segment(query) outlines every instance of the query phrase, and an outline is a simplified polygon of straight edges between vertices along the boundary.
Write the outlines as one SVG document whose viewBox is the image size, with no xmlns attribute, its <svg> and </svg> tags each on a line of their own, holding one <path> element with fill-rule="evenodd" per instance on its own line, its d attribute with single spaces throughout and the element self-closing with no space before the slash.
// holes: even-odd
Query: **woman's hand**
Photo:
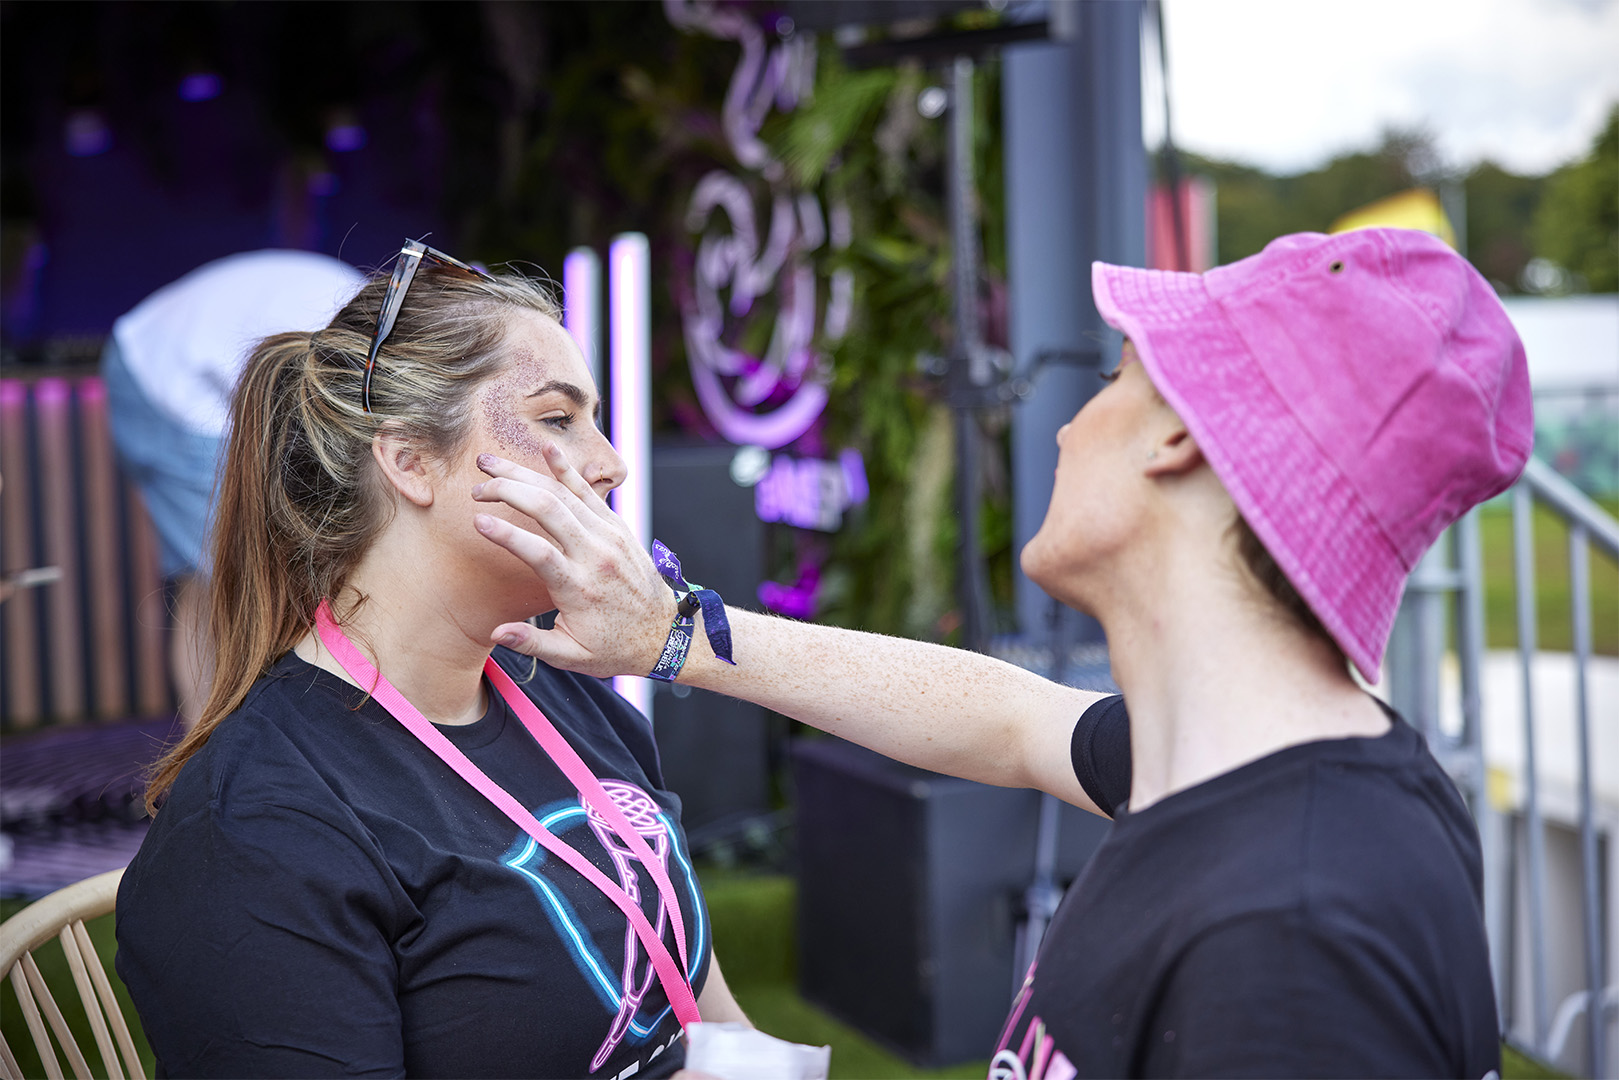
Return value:
<svg viewBox="0 0 1619 1080">
<path fill-rule="evenodd" d="M 479 532 L 529 565 L 548 590 L 559 612 L 553 630 L 543 631 L 525 623 L 506 623 L 494 629 L 493 640 L 556 667 L 601 677 L 625 674 L 646 675 L 658 662 L 677 610 L 674 595 L 627 526 L 570 464 L 561 449 L 552 444 L 543 450 L 549 476 L 487 453 L 479 456 L 478 467 L 492 478 L 472 489 L 476 501 L 504 503 L 534 521 L 538 528 L 529 531 L 494 515 L 478 514 L 474 520 Z"/>
</svg>

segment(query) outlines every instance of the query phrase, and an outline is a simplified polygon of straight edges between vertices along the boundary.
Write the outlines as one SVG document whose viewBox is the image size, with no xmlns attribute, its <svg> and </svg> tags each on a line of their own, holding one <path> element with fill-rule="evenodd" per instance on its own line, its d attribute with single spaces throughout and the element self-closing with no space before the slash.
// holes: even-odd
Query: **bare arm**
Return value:
<svg viewBox="0 0 1619 1080">
<path fill-rule="evenodd" d="M 1070 756 L 1071 733 L 1082 712 L 1101 695 L 1062 686 L 983 654 L 899 638 L 804 623 L 728 608 L 734 639 L 735 667 L 717 660 L 700 632 L 678 681 L 752 701 L 895 759 L 934 771 L 1001 786 L 1039 788 L 1092 812 L 1098 812 L 1076 778 Z"/>
<path fill-rule="evenodd" d="M 699 1011 L 704 1022 L 738 1022 L 754 1026 L 735 999 L 726 982 L 716 953 L 710 952 L 708 973 L 703 990 L 698 1000 Z"/>
<path fill-rule="evenodd" d="M 1062 686 L 982 654 L 903 639 L 797 622 L 731 609 L 735 667 L 717 660 L 700 630 L 678 681 L 754 702 L 902 761 L 935 771 L 1002 786 L 1036 787 L 1088 811 L 1100 813 L 1075 776 L 1070 757 L 1071 734 L 1081 713 L 1101 695 Z M 538 530 L 521 529 L 500 518 L 480 514 L 476 523 L 481 533 L 528 563 L 547 586 L 560 613 L 554 630 L 540 631 L 521 623 L 497 627 L 498 640 L 556 666 L 600 676 L 647 673 L 654 666 L 675 613 L 675 598 L 623 523 L 553 447 L 546 454 L 555 476 L 546 477 L 501 459 L 480 457 L 480 466 L 493 477 L 474 492 L 479 501 L 504 502 L 535 521 Z"/>
</svg>

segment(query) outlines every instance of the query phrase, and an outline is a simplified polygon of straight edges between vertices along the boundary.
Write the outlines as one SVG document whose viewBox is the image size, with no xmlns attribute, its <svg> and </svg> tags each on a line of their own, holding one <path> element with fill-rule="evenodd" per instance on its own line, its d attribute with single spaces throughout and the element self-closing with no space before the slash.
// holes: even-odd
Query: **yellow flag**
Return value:
<svg viewBox="0 0 1619 1080">
<path fill-rule="evenodd" d="M 1453 247 L 1456 243 L 1455 232 L 1434 191 L 1424 188 L 1414 188 L 1377 201 L 1345 214 L 1334 222 L 1328 231 L 1334 234 L 1369 227 L 1391 227 L 1421 230 L 1437 236 Z"/>
</svg>

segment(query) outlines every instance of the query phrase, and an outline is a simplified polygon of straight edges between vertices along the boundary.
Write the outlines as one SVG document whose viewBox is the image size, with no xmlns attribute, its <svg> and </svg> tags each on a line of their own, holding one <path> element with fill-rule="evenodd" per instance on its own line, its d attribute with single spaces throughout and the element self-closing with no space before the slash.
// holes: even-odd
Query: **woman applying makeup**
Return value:
<svg viewBox="0 0 1619 1080">
<path fill-rule="evenodd" d="M 1055 487 L 1043 526 L 1021 553 L 1024 571 L 1054 597 L 1102 621 L 1121 698 L 1065 688 L 986 656 L 915 642 L 731 611 L 733 665 L 717 662 L 697 634 L 679 680 L 747 699 L 921 768 L 1000 785 L 1035 787 L 1114 822 L 1054 917 L 997 1046 L 984 1048 L 996 1080 L 1070 1080 L 1077 1076 L 1484 1076 L 1499 1068 L 1499 1033 L 1483 919 L 1479 838 L 1465 804 L 1416 731 L 1356 685 L 1350 666 L 1375 683 L 1407 572 L 1452 520 L 1516 480 L 1530 452 L 1533 427 L 1524 349 L 1487 281 L 1433 236 L 1377 228 L 1337 236 L 1289 235 L 1248 259 L 1196 276 L 1096 264 L 1092 284 L 1099 313 L 1128 338 L 1116 379 L 1059 431 Z M 478 528 L 530 564 L 564 614 L 552 631 L 507 623 L 496 639 L 556 665 L 596 674 L 646 673 L 660 658 L 676 604 L 654 568 L 562 454 L 551 451 L 544 472 L 495 461 L 479 499 L 523 511 L 538 527 L 487 514 Z"/>
<path fill-rule="evenodd" d="M 480 272 L 415 242 L 404 248 L 391 278 L 373 278 L 322 331 L 271 336 L 252 355 L 237 390 L 215 525 L 211 622 L 219 652 L 213 690 L 197 727 L 159 763 L 149 793 L 160 809 L 118 895 L 118 970 L 129 987 L 164 1075 L 666 1076 L 682 1064 L 681 1027 L 694 1018 L 742 1019 L 712 956 L 710 927 L 680 825 L 679 800 L 665 790 L 648 724 L 599 681 L 554 670 L 489 644 L 493 628 L 555 607 L 525 563 L 488 544 L 473 527 L 480 452 L 542 468 L 544 448 L 561 446 L 599 497 L 622 482 L 625 466 L 596 426 L 597 391 L 549 296 L 523 277 Z"/>
</svg>

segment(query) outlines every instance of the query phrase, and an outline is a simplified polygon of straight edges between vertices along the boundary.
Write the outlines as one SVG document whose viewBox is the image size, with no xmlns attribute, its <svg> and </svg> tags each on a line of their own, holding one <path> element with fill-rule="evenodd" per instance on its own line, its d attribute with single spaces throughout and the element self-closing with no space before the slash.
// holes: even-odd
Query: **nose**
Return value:
<svg viewBox="0 0 1619 1080">
<path fill-rule="evenodd" d="M 621 485 L 627 476 L 627 466 L 612 444 L 598 428 L 594 435 L 588 461 L 580 472 L 601 497 L 605 498 L 607 494 Z"/>
</svg>

